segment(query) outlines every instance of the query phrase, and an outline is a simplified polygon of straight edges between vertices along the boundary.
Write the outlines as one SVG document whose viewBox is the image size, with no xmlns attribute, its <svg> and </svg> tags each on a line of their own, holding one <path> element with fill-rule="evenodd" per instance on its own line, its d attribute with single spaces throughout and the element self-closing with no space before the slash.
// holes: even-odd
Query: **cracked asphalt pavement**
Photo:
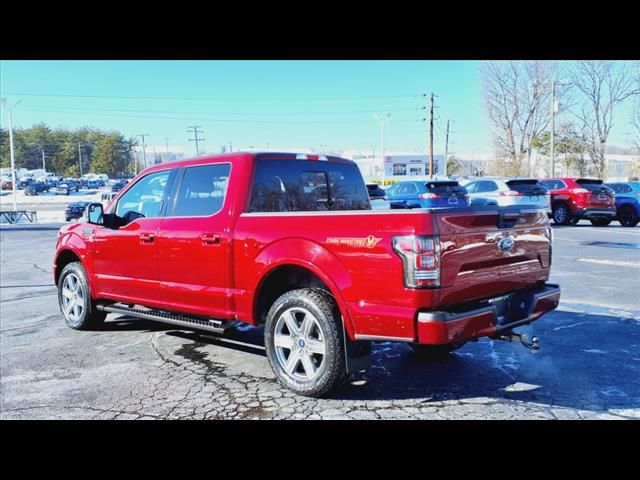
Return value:
<svg viewBox="0 0 640 480">
<path fill-rule="evenodd" d="M 311 399 L 292 394 L 276 382 L 266 359 L 261 329 L 241 325 L 223 337 L 200 333 L 111 313 L 102 331 L 80 332 L 67 328 L 58 309 L 56 290 L 52 282 L 51 266 L 58 226 L 42 225 L 11 226 L 0 228 L 0 419 L 523 419 L 640 419 L 640 228 L 624 229 L 616 225 L 598 229 L 583 221 L 576 227 L 554 228 L 556 237 L 551 280 L 562 285 L 563 295 L 559 309 L 520 331 L 540 336 L 541 350 L 533 352 L 519 345 L 485 339 L 471 343 L 441 361 L 425 360 L 414 354 L 406 344 L 374 343 L 373 366 L 357 375 L 330 399 Z"/>
</svg>

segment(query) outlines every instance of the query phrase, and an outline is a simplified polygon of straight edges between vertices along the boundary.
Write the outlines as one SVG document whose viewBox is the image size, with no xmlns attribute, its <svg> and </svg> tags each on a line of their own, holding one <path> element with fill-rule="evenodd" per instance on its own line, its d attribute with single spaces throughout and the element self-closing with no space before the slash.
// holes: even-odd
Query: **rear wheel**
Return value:
<svg viewBox="0 0 640 480">
<path fill-rule="evenodd" d="M 457 342 L 449 344 L 441 345 L 432 345 L 410 344 L 411 347 L 416 354 L 422 357 L 427 358 L 439 358 L 446 357 L 450 353 L 464 346 L 467 343 L 463 341 L 464 342 Z"/>
<path fill-rule="evenodd" d="M 602 226 L 606 226 L 610 224 L 612 220 L 607 218 L 595 218 L 597 219 L 592 219 L 590 220 L 593 226 L 602 227 Z"/>
<path fill-rule="evenodd" d="M 553 207 L 553 215 L 554 223 L 560 225 L 569 225 L 572 220 L 572 215 L 568 208 L 565 204 L 558 204 Z"/>
<path fill-rule="evenodd" d="M 278 298 L 269 310 L 265 327 L 265 345 L 269 362 L 280 383 L 297 394 L 314 397 L 320 397 L 328 394 L 342 384 L 347 378 L 344 346 L 340 312 L 333 298 L 329 295 L 314 289 L 300 289 L 287 292 Z"/>
<path fill-rule="evenodd" d="M 65 266 L 60 275 L 58 283 L 58 297 L 60 309 L 65 319 L 65 323 L 73 329 L 82 330 L 97 329 L 103 324 L 106 317 L 106 312 L 98 311 L 95 303 L 91 297 L 86 273 L 83 266 L 80 262 L 71 262 Z"/>
<path fill-rule="evenodd" d="M 619 212 L 618 216 L 620 224 L 625 227 L 635 227 L 639 223 L 640 219 L 633 208 L 628 206 L 622 208 Z"/>
</svg>

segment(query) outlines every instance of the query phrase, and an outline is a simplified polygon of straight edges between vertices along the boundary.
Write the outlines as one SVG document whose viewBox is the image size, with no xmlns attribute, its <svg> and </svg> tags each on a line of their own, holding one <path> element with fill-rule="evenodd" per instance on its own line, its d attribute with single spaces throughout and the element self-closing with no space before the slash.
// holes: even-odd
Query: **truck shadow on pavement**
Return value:
<svg viewBox="0 0 640 480">
<path fill-rule="evenodd" d="M 414 353 L 408 345 L 400 343 L 374 343 L 373 348 L 373 361 L 368 370 L 352 375 L 348 383 L 330 397 L 335 400 L 363 400 L 378 401 L 415 400 L 416 406 L 427 406 L 431 403 L 445 401 L 486 404 L 509 401 L 600 412 L 612 409 L 640 409 L 640 320 L 636 318 L 555 311 L 536 324 L 517 330 L 541 337 L 541 351 L 531 351 L 518 344 L 486 339 L 470 343 L 442 359 L 428 359 Z M 115 321 L 107 322 L 104 327 L 111 330 L 133 330 L 166 331 L 167 335 L 184 339 L 188 345 L 196 345 L 206 358 L 209 347 L 235 350 L 256 356 L 256 362 L 266 362 L 262 327 L 257 328 L 245 326 L 232 329 L 223 336 L 213 334 L 178 330 L 170 325 L 121 317 Z"/>
</svg>

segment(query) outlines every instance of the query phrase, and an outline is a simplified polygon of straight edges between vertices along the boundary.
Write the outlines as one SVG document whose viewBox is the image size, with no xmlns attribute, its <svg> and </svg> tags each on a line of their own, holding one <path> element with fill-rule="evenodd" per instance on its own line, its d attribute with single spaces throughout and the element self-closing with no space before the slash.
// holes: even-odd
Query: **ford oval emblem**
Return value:
<svg viewBox="0 0 640 480">
<path fill-rule="evenodd" d="M 507 252 L 512 250 L 515 241 L 513 237 L 504 237 L 506 238 L 502 238 L 498 243 L 498 246 L 502 251 Z"/>
</svg>

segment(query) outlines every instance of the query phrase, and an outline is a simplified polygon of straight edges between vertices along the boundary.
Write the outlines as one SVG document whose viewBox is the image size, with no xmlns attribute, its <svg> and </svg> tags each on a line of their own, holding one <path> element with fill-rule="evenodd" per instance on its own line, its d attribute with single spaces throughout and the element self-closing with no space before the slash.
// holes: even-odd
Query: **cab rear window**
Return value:
<svg viewBox="0 0 640 480">
<path fill-rule="evenodd" d="M 255 176 L 249 209 L 250 212 L 330 211 L 349 210 L 371 210 L 368 192 L 357 165 L 349 163 L 297 160 L 260 159 L 257 163 Z"/>
</svg>

